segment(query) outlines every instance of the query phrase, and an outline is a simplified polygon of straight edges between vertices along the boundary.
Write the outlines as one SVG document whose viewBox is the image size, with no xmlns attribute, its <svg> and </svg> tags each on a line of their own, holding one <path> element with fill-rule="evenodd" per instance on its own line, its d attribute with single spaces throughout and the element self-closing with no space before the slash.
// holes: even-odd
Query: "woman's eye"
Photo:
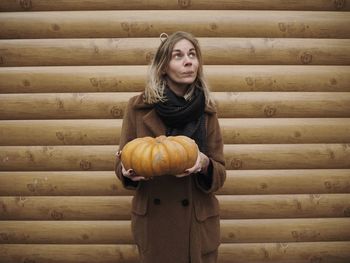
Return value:
<svg viewBox="0 0 350 263">
<path fill-rule="evenodd" d="M 191 58 L 195 58 L 196 56 L 196 54 L 194 53 L 190 53 L 189 56 Z"/>
</svg>

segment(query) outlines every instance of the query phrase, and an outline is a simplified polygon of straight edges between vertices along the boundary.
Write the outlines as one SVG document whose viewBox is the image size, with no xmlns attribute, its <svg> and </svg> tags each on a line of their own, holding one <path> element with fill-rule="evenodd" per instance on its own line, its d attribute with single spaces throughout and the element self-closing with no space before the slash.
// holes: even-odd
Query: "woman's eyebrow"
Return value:
<svg viewBox="0 0 350 263">
<path fill-rule="evenodd" d="M 174 50 L 171 51 L 174 52 L 180 52 L 181 54 L 182 50 L 178 49 L 174 49 Z M 195 51 L 195 48 L 191 48 L 189 51 L 189 52 L 194 51 Z"/>
</svg>

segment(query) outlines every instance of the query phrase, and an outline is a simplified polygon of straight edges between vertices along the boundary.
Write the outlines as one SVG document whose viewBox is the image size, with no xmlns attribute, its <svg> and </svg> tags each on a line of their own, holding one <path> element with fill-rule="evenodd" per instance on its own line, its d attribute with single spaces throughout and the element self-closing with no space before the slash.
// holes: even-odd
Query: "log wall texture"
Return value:
<svg viewBox="0 0 350 263">
<path fill-rule="evenodd" d="M 147 1 L 95 0 L 1 0 L 0 5 L 0 263 L 138 263 L 138 254 L 130 231 L 130 208 L 133 192 L 123 188 L 113 171 L 115 153 L 118 148 L 122 119 L 128 99 L 143 90 L 148 66 L 160 41 L 159 34 L 165 32 L 169 34 L 178 30 L 190 31 L 197 36 L 203 50 L 204 70 L 217 104 L 223 138 L 228 181 L 217 193 L 220 206 L 222 243 L 219 249 L 219 263 L 349 263 L 350 258 L 350 3 L 345 0 L 315 0 L 295 1 L 273 0 L 151 0 Z"/>
</svg>

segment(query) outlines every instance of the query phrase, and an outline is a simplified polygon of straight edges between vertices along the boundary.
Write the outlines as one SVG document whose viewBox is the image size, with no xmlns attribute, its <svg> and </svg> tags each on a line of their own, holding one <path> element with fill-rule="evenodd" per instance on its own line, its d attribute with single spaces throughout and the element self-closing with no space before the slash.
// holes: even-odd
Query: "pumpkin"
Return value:
<svg viewBox="0 0 350 263">
<path fill-rule="evenodd" d="M 155 138 L 147 137 L 137 138 L 127 143 L 122 149 L 121 160 L 126 170 L 133 169 L 138 176 L 149 177 L 165 175 L 175 175 L 183 173 L 185 170 L 194 166 L 196 162 L 198 154 L 198 147 L 194 140 L 186 136 L 165 136 L 163 135 Z"/>
</svg>

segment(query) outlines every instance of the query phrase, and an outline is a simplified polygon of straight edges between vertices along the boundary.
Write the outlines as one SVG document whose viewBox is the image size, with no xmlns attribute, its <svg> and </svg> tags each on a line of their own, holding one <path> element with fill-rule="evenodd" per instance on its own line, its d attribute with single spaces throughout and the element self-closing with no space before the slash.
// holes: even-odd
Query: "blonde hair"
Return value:
<svg viewBox="0 0 350 263">
<path fill-rule="evenodd" d="M 181 40 L 185 39 L 192 43 L 195 49 L 199 65 L 196 78 L 194 82 L 190 86 L 189 90 L 196 87 L 200 88 L 203 90 L 206 100 L 206 104 L 214 103 L 210 93 L 209 87 L 203 75 L 203 63 L 202 56 L 200 48 L 198 41 L 192 34 L 182 31 L 178 31 L 168 36 L 166 34 L 162 33 L 160 37 L 161 43 L 157 50 L 149 68 L 148 75 L 148 79 L 146 84 L 145 93 L 145 102 L 151 104 L 167 100 L 164 96 L 164 90 L 166 85 L 166 81 L 164 77 L 164 73 L 171 59 L 172 52 L 175 44 Z M 164 35 L 168 37 L 164 38 Z"/>
</svg>

